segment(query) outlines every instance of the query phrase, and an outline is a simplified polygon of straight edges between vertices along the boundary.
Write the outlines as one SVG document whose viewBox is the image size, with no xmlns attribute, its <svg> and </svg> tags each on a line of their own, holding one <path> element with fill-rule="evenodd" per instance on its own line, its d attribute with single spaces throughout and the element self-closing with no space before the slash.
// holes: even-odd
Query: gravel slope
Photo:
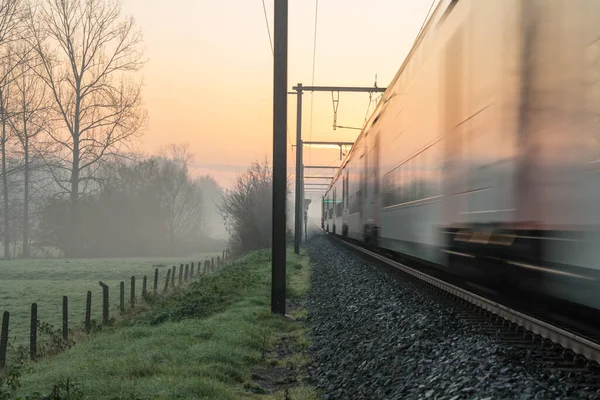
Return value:
<svg viewBox="0 0 600 400">
<path fill-rule="evenodd" d="M 553 399 L 600 398 L 590 388 L 583 394 L 584 386 L 577 386 L 578 375 L 545 371 L 538 365 L 529 362 L 525 351 L 501 342 L 490 335 L 477 334 L 477 326 L 454 318 L 452 308 L 437 303 L 436 299 L 409 282 L 403 282 L 393 274 L 383 271 L 324 235 L 318 235 L 309 242 L 309 252 L 314 265 L 309 305 L 309 322 L 312 327 L 311 355 L 314 361 L 309 370 L 310 378 L 327 399 L 524 399 Z"/>
</svg>

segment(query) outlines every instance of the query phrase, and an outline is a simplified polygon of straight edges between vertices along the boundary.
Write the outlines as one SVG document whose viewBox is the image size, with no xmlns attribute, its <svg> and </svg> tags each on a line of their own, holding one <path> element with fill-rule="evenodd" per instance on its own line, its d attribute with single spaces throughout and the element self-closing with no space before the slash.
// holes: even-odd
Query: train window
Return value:
<svg viewBox="0 0 600 400">
<path fill-rule="evenodd" d="M 405 165 L 401 165 L 401 166 L 397 168 L 398 180 L 397 193 L 397 199 L 398 203 L 401 203 L 405 201 L 404 199 L 405 189 L 404 187 Z"/>
<path fill-rule="evenodd" d="M 342 178 L 342 196 L 340 204 L 341 204 L 345 201 L 346 191 L 346 184 L 344 171 L 343 171 L 341 176 Z"/>
<path fill-rule="evenodd" d="M 349 189 L 350 191 L 349 184 L 349 170 L 346 174 L 346 208 L 350 207 L 349 206 Z"/>
<path fill-rule="evenodd" d="M 429 149 L 427 149 L 421 153 L 421 191 L 421 198 L 425 198 L 429 197 L 428 192 L 428 176 L 429 166 L 428 162 L 430 151 L 429 153 Z"/>
<path fill-rule="evenodd" d="M 395 178 L 394 193 L 394 204 L 398 204 L 402 203 L 402 167 L 398 167 L 394 173 Z"/>
<path fill-rule="evenodd" d="M 409 201 L 410 201 L 410 162 L 408 161 L 402 165 L 402 202 L 405 203 Z"/>
<path fill-rule="evenodd" d="M 414 177 L 414 185 L 415 191 L 414 200 L 418 200 L 422 198 L 421 195 L 421 154 L 417 154 L 413 159 Z"/>
<path fill-rule="evenodd" d="M 391 204 L 398 204 L 400 201 L 400 168 L 397 168 L 392 171 L 391 176 L 392 182 L 390 190 L 391 190 Z"/>
<path fill-rule="evenodd" d="M 408 201 L 415 201 L 417 198 L 417 172 L 415 169 L 415 159 L 413 156 L 408 163 L 409 167 L 408 168 L 410 172 L 410 185 L 408 193 L 409 193 Z"/>
<path fill-rule="evenodd" d="M 399 168 L 397 168 L 391 172 L 391 176 L 390 199 L 390 205 L 394 205 L 399 203 L 400 201 L 400 175 Z"/>
<path fill-rule="evenodd" d="M 442 195 L 442 183 L 443 167 L 442 160 L 443 142 L 437 142 L 432 148 L 432 168 L 434 195 Z"/>
</svg>

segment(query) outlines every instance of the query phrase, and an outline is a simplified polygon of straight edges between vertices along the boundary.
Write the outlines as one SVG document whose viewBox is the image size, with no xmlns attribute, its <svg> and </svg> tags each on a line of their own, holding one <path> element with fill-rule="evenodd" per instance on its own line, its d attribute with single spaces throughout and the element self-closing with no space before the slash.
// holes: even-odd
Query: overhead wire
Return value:
<svg viewBox="0 0 600 400">
<path fill-rule="evenodd" d="M 413 47 L 423 30 L 429 18 L 434 5 L 439 0 L 432 0 L 428 11 L 420 28 L 415 38 L 413 45 Z"/>
<path fill-rule="evenodd" d="M 268 35 L 270 46 L 272 53 L 273 58 L 274 56 L 274 48 L 272 39 L 270 29 L 267 12 L 265 2 L 265 0 L 262 0 L 263 11 L 265 19 Z M 288 142 L 291 147 L 292 152 L 294 148 L 289 136 L 289 130 L 286 126 L 286 137 Z"/>
<path fill-rule="evenodd" d="M 262 3 L 265 20 L 267 29 L 270 46 L 272 53 L 273 57 L 274 55 L 274 50 L 273 43 L 270 30 L 268 18 L 266 9 L 265 2 L 266 1 L 262 0 Z"/>
<path fill-rule="evenodd" d="M 311 82 L 311 86 L 314 86 L 315 73 L 316 59 L 317 37 L 318 17 L 318 5 L 319 1 L 315 0 L 315 15 L 314 30 L 313 51 L 312 74 Z M 313 104 L 314 92 L 311 92 L 310 107 L 309 137 L 309 140 L 312 140 L 312 135 L 313 113 Z M 308 153 L 308 162 L 310 165 L 311 150 L 309 146 Z"/>
<path fill-rule="evenodd" d="M 413 47 L 423 30 L 430 16 L 432 10 L 434 6 L 438 0 L 432 0 L 432 1 L 426 15 L 416 36 L 414 40 Z M 376 99 L 372 99 L 372 93 L 369 93 L 369 101 L 367 109 L 365 116 L 364 124 L 366 124 L 368 119 L 368 114 L 371 106 L 374 101 L 377 105 L 383 96 L 383 93 L 380 93 Z M 376 82 L 375 85 L 376 87 Z"/>
</svg>

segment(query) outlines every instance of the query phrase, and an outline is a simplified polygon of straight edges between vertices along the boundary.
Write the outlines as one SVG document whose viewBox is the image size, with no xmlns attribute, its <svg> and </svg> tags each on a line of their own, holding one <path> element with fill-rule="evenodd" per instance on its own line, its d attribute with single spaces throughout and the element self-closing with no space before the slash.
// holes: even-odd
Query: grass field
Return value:
<svg viewBox="0 0 600 400">
<path fill-rule="evenodd" d="M 268 353 L 278 353 L 274 347 L 281 336 L 292 337 L 305 348 L 309 343 L 304 336 L 305 328 L 300 323 L 270 314 L 270 251 L 258 251 L 188 286 L 182 291 L 173 294 L 145 313 L 138 316 L 136 321 L 122 321 L 125 325 L 106 332 L 102 332 L 59 355 L 36 363 L 21 378 L 21 395 L 37 392 L 48 393 L 51 387 L 68 379 L 79 387 L 81 396 L 68 397 L 74 399 L 267 399 L 284 399 L 283 392 L 257 393 L 257 386 L 252 379 L 254 370 L 267 371 L 275 365 L 293 365 L 294 372 L 306 359 L 297 353 L 286 359 L 269 359 Z M 310 269 L 307 256 L 296 256 L 288 252 L 288 298 L 296 298 L 301 302 L 309 287 Z M 314 392 L 307 384 L 294 384 L 287 398 L 295 400 L 317 399 Z"/>
<path fill-rule="evenodd" d="M 143 276 L 148 275 L 148 289 L 151 290 L 153 283 L 154 265 L 159 265 L 159 290 L 163 287 L 168 268 L 183 263 L 203 261 L 208 258 L 215 257 L 221 253 L 207 253 L 181 258 L 169 258 L 81 259 L 44 259 L 0 261 L 0 312 L 10 311 L 10 338 L 13 345 L 29 344 L 29 332 L 31 304 L 35 302 L 38 306 L 38 319 L 60 329 L 62 321 L 62 298 L 65 294 L 69 299 L 69 318 L 70 326 L 83 326 L 87 290 L 92 291 L 92 319 L 102 321 L 102 291 L 99 280 L 109 285 L 109 296 L 112 316 L 119 307 L 119 281 L 125 281 L 125 299 L 129 299 L 131 275 L 136 276 L 136 296 L 141 294 Z"/>
</svg>

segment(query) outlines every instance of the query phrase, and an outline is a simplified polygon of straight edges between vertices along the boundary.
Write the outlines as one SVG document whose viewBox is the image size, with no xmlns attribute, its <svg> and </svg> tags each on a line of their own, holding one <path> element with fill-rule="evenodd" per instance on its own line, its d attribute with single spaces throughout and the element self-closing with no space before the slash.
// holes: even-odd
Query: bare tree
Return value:
<svg viewBox="0 0 600 400">
<path fill-rule="evenodd" d="M 19 39 L 22 28 L 20 17 L 22 1 L 20 0 L 0 0 L 0 45 L 5 46 L 10 44 Z"/>
<path fill-rule="evenodd" d="M 246 172 L 239 175 L 233 188 L 225 192 L 219 210 L 224 220 L 226 228 L 230 236 L 234 251 L 244 252 L 256 249 L 269 247 L 271 243 L 271 224 L 272 216 L 271 212 L 272 196 L 272 171 L 266 161 L 262 163 L 255 162 L 248 168 Z"/>
<path fill-rule="evenodd" d="M 142 129 L 146 119 L 146 112 L 141 107 L 141 81 L 133 80 L 132 73 L 140 70 L 143 65 L 142 37 L 132 18 L 121 20 L 121 2 L 107 0 L 42 0 L 40 7 L 31 14 L 31 44 L 41 61 L 40 76 L 48 87 L 54 104 L 54 118 L 61 126 L 47 132 L 54 146 L 53 152 L 56 158 L 48 161 L 48 165 L 58 184 L 70 196 L 70 211 L 72 232 L 70 256 L 77 250 L 79 226 L 79 196 L 94 179 L 94 172 L 106 158 L 119 156 L 121 152 Z"/>
<path fill-rule="evenodd" d="M 177 239 L 201 230 L 202 199 L 199 186 L 189 179 L 189 165 L 193 158 L 188 150 L 189 146 L 185 144 L 181 145 L 173 144 L 162 150 L 161 161 L 161 181 L 163 197 L 163 204 L 167 212 L 167 225 L 171 248 L 173 250 Z"/>
<path fill-rule="evenodd" d="M 38 135 L 48 128 L 47 118 L 49 109 L 49 105 L 46 87 L 35 70 L 38 66 L 37 57 L 33 57 L 18 65 L 13 74 L 14 98 L 10 125 L 21 146 L 23 154 L 23 198 L 22 257 L 30 257 L 30 248 L 29 244 L 30 238 L 30 194 L 31 158 L 34 142 Z M 44 154 L 44 148 L 39 148 L 35 151 Z M 22 48 L 22 52 L 29 53 L 28 49 Z"/>
<path fill-rule="evenodd" d="M 19 0 L 0 0 L 0 119 L 1 123 L 0 142 L 0 148 L 2 160 L 3 215 L 4 223 L 4 258 L 10 258 L 9 211 L 9 201 L 8 174 L 6 156 L 7 158 L 7 147 L 10 134 L 8 130 L 8 123 L 9 113 L 7 108 L 9 99 L 9 87 L 12 75 L 12 71 L 21 60 L 17 59 L 14 55 L 12 49 L 14 43 L 22 37 L 22 2 Z"/>
<path fill-rule="evenodd" d="M 9 202 L 9 196 L 8 177 L 9 173 L 7 165 L 7 148 L 10 137 L 10 131 L 8 122 L 9 118 L 9 113 L 8 109 L 10 96 L 9 91 L 10 86 L 8 85 L 7 81 L 10 74 L 3 74 L 0 77 L 0 121 L 1 125 L 0 138 L 0 154 L 2 158 L 2 181 L 3 203 L 3 215 L 4 235 L 3 239 L 4 249 L 4 259 L 10 259 L 10 238 L 9 217 L 10 213 Z M 4 73 L 8 65 L 2 65 Z M 4 58 L 5 62 L 9 58 Z"/>
</svg>

